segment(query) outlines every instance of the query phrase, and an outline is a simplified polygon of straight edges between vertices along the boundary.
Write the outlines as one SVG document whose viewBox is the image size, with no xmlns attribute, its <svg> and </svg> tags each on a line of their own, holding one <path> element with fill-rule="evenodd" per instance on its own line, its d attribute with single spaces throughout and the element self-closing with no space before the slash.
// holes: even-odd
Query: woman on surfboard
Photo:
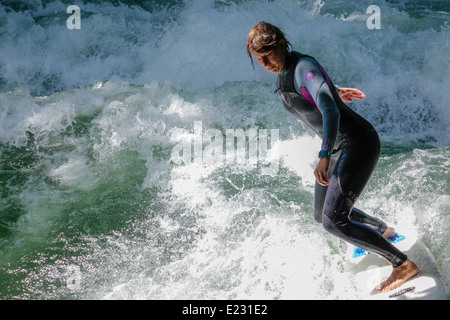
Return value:
<svg viewBox="0 0 450 320">
<path fill-rule="evenodd" d="M 394 234 L 394 230 L 382 221 L 370 216 L 353 206 L 362 192 L 376 166 L 380 152 L 380 141 L 377 133 L 370 123 L 348 107 L 344 102 L 350 102 L 354 99 L 361 99 L 366 96 L 360 91 L 352 88 L 336 88 L 321 65 L 313 57 L 290 50 L 291 45 L 280 28 L 265 22 L 261 22 L 248 33 L 247 52 L 253 65 L 253 56 L 260 65 L 277 76 L 277 89 L 287 110 L 307 125 L 322 138 L 322 145 L 318 156 L 320 160 L 314 172 L 316 179 L 314 194 L 314 217 L 326 230 L 348 242 L 365 250 L 379 254 L 389 261 L 394 268 L 389 278 L 383 283 L 379 292 L 385 292 L 395 289 L 418 273 L 418 266 L 411 261 L 387 239 Z"/>
</svg>

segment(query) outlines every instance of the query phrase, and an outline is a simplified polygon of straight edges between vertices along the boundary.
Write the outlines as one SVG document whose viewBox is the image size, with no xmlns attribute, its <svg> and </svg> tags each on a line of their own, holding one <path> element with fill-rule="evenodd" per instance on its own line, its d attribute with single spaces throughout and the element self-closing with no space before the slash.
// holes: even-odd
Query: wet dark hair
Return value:
<svg viewBox="0 0 450 320">
<path fill-rule="evenodd" d="M 248 37 L 246 49 L 251 61 L 253 67 L 254 69 L 254 64 L 252 56 L 252 51 L 255 51 L 261 53 L 267 52 L 281 47 L 285 53 L 289 52 L 292 45 L 287 39 L 285 35 L 281 29 L 269 23 L 262 21 L 250 30 Z"/>
</svg>

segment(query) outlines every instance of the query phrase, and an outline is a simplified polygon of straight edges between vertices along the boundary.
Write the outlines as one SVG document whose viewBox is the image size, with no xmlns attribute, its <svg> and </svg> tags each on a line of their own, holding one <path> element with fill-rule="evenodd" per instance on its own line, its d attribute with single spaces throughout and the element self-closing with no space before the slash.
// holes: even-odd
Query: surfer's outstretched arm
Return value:
<svg viewBox="0 0 450 320">
<path fill-rule="evenodd" d="M 344 102 L 353 102 L 353 99 L 358 99 L 360 100 L 365 98 L 366 96 L 363 92 L 355 88 L 347 88 L 337 87 L 339 96 L 342 100 Z"/>
</svg>

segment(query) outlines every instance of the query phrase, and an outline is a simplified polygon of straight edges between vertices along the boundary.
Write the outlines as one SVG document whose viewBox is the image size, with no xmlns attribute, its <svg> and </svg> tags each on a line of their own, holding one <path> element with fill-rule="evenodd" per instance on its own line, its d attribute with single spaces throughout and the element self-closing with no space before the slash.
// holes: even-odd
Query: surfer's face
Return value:
<svg viewBox="0 0 450 320">
<path fill-rule="evenodd" d="M 252 51 L 254 57 L 259 63 L 263 67 L 272 73 L 279 73 L 283 69 L 285 61 L 285 57 L 284 52 L 280 46 L 274 49 L 266 52 L 262 52 Z"/>
</svg>

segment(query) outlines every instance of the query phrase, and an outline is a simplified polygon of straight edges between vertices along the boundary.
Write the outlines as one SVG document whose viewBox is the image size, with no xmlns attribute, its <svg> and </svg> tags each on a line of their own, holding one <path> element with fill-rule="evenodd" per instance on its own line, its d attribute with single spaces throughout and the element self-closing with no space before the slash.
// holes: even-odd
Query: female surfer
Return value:
<svg viewBox="0 0 450 320">
<path fill-rule="evenodd" d="M 287 110 L 307 125 L 322 138 L 318 164 L 314 172 L 316 180 L 314 192 L 314 218 L 329 232 L 354 245 L 371 252 L 379 254 L 392 264 L 393 270 L 390 276 L 381 286 L 379 293 L 395 289 L 418 273 L 418 266 L 411 261 L 386 238 L 394 234 L 394 230 L 381 221 L 353 207 L 366 185 L 378 161 L 380 150 L 380 143 L 378 135 L 374 128 L 369 122 L 349 108 L 344 102 L 351 102 L 353 98 L 360 99 L 364 98 L 364 94 L 359 90 L 350 88 L 336 88 L 321 65 L 313 57 L 290 50 L 291 44 L 279 28 L 266 22 L 261 22 L 248 33 L 247 52 L 253 65 L 253 56 L 260 65 L 277 76 L 277 89 Z"/>
</svg>

